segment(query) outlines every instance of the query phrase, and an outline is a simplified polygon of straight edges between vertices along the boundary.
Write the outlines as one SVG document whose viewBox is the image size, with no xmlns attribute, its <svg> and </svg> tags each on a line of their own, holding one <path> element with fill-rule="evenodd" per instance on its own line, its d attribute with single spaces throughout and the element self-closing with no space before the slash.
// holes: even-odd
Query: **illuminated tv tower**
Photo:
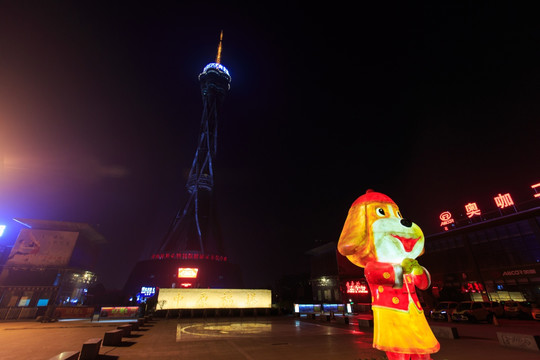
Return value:
<svg viewBox="0 0 540 360">
<path fill-rule="evenodd" d="M 221 63 L 221 56 L 223 32 L 221 33 L 215 62 L 207 64 L 199 76 L 203 107 L 198 144 L 186 184 L 188 195 L 187 201 L 174 218 L 156 253 L 152 254 L 150 259 L 139 261 L 132 270 L 124 288 L 126 294 L 135 294 L 138 301 L 159 288 L 189 287 L 194 288 L 239 288 L 243 286 L 241 267 L 231 262 L 224 253 L 220 228 L 216 214 L 216 205 L 214 189 L 214 163 L 216 155 L 218 124 L 218 116 L 225 97 L 230 87 L 231 78 L 228 71 Z"/>
<path fill-rule="evenodd" d="M 216 214 L 216 207 L 214 189 L 214 164 L 217 148 L 218 116 L 226 94 L 230 88 L 231 77 L 228 71 L 221 63 L 221 58 L 223 31 L 221 32 L 215 61 L 205 66 L 199 77 L 203 105 L 203 109 L 198 144 L 186 184 L 188 198 L 184 207 L 180 209 L 170 226 L 159 248 L 159 254 L 191 253 L 201 257 L 212 256 L 223 256 L 223 248 L 220 228 Z"/>
</svg>

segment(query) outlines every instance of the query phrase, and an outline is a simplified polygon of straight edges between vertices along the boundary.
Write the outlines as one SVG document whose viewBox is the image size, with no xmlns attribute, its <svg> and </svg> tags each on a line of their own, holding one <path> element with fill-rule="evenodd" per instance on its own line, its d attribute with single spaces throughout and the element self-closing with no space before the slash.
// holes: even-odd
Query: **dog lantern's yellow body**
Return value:
<svg viewBox="0 0 540 360">
<path fill-rule="evenodd" d="M 438 351 L 440 346 L 429 327 L 414 288 L 427 289 L 430 285 L 430 276 L 426 269 L 419 265 L 415 259 L 424 252 L 424 235 L 419 226 L 403 218 L 396 203 L 384 194 L 369 190 L 353 203 L 346 219 L 338 244 L 338 251 L 356 265 L 365 268 L 365 273 L 372 295 L 372 306 L 374 317 L 374 330 L 373 347 L 385 351 L 389 360 L 431 360 L 430 354 Z"/>
</svg>

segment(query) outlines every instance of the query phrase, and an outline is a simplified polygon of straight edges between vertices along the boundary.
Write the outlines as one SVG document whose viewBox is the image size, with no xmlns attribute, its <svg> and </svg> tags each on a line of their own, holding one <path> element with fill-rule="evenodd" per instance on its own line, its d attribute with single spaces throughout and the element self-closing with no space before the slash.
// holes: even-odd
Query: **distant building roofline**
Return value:
<svg viewBox="0 0 540 360">
<path fill-rule="evenodd" d="M 13 218 L 13 220 L 28 228 L 33 229 L 49 230 L 68 231 L 76 231 L 80 232 L 83 236 L 95 243 L 99 244 L 103 244 L 107 243 L 105 237 L 94 229 L 93 227 L 86 223 L 72 222 L 52 220 L 33 219 L 17 218 Z"/>
</svg>

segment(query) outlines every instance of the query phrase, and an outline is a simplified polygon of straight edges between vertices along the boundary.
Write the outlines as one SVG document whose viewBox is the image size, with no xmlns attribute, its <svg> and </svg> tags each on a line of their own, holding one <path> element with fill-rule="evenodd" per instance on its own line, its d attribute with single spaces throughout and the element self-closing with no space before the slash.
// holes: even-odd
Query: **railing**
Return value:
<svg viewBox="0 0 540 360">
<path fill-rule="evenodd" d="M 29 308 L 25 307 L 9 307 L 7 308 L 0 308 L 0 320 L 13 320 L 28 319 L 32 319 L 36 318 L 38 308 L 36 307 Z"/>
</svg>

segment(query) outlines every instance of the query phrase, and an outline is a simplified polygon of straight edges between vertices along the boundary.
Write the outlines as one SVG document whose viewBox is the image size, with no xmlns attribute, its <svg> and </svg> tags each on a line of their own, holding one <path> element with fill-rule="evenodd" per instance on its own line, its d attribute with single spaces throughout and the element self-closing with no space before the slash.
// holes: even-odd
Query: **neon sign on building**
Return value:
<svg viewBox="0 0 540 360">
<path fill-rule="evenodd" d="M 444 230 L 448 230 L 447 224 L 448 225 L 453 223 L 456 221 L 452 218 L 452 214 L 448 211 L 444 211 L 444 212 L 440 214 L 439 218 L 441 221 L 441 225 L 439 226 L 444 226 Z"/>
<path fill-rule="evenodd" d="M 197 278 L 198 270 L 198 268 L 178 268 L 178 278 Z"/>
<path fill-rule="evenodd" d="M 510 206 L 514 205 L 513 199 L 509 193 L 502 195 L 499 192 L 498 196 L 494 197 L 495 202 L 496 206 L 502 209 Z"/>
<path fill-rule="evenodd" d="M 356 282 L 352 281 L 350 282 L 346 282 L 346 288 L 347 288 L 346 292 L 349 294 L 366 294 L 368 293 L 368 289 L 366 285 L 362 284 L 358 281 Z"/>
<path fill-rule="evenodd" d="M 462 286 L 462 292 L 481 292 L 485 291 L 483 285 L 477 282 L 468 282 L 466 286 Z"/>
<path fill-rule="evenodd" d="M 540 188 L 540 183 L 536 183 L 538 184 L 531 185 L 531 188 L 535 190 L 535 194 L 533 196 L 536 198 L 540 198 L 540 194 L 537 189 L 538 188 Z"/>
<path fill-rule="evenodd" d="M 465 205 L 465 207 L 466 213 L 469 218 L 472 218 L 473 216 L 477 216 L 481 215 L 481 211 L 478 207 L 476 203 L 469 203 Z"/>
<path fill-rule="evenodd" d="M 510 193 L 503 194 L 499 193 L 497 196 L 493 197 L 496 207 L 499 208 L 499 214 L 503 215 L 502 214 L 501 210 L 512 206 L 517 213 L 516 205 Z M 482 216 L 482 211 L 476 202 L 470 202 L 465 205 L 466 214 L 469 219 L 475 216 Z M 440 225 L 446 232 L 448 229 L 448 225 L 455 224 L 455 220 L 453 219 L 452 214 L 448 211 L 443 211 L 439 216 L 440 221 L 441 221 Z M 540 199 L 540 183 L 537 183 L 529 186 L 534 190 L 533 197 Z M 490 212 L 484 214 L 489 216 Z"/>
<path fill-rule="evenodd" d="M 146 297 L 150 297 L 154 295 L 155 295 L 156 289 L 155 287 L 144 287 L 144 285 L 141 289 L 141 294 L 145 296 Z"/>
</svg>

